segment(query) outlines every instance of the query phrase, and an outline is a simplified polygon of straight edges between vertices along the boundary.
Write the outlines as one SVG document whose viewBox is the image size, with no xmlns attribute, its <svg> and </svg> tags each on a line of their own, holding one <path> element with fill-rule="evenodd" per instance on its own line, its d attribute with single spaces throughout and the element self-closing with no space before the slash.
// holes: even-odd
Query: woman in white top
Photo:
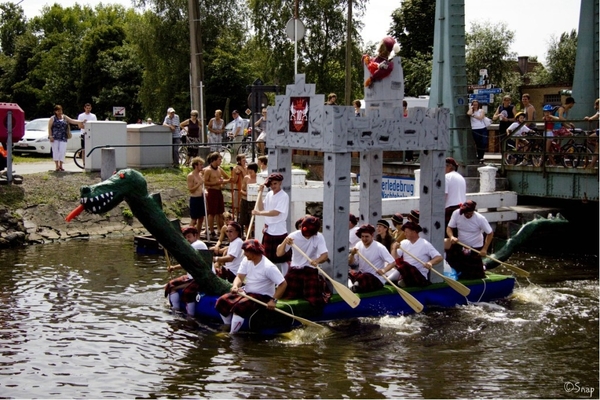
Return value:
<svg viewBox="0 0 600 400">
<path fill-rule="evenodd" d="M 485 116 L 485 112 L 481 109 L 477 100 L 474 100 L 471 105 L 467 113 L 470 117 L 472 132 L 473 137 L 476 144 L 477 150 L 477 157 L 482 163 L 483 161 L 485 152 L 488 147 L 488 131 L 486 127 L 484 122 Z"/>
<path fill-rule="evenodd" d="M 208 128 L 209 132 L 208 137 L 208 143 L 219 143 L 223 141 L 223 137 L 222 136 L 225 131 L 225 124 L 222 118 L 222 110 L 215 110 L 215 117 L 210 120 L 208 124 Z M 218 145 L 210 145 L 210 152 L 219 151 Z"/>
</svg>

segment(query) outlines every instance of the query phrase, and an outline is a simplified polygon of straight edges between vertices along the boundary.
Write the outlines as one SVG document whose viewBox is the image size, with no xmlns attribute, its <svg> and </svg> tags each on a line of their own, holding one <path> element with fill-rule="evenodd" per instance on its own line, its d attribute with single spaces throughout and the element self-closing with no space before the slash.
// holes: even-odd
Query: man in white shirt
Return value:
<svg viewBox="0 0 600 400">
<path fill-rule="evenodd" d="M 88 121 L 97 121 L 97 118 L 95 114 L 91 113 L 92 106 L 89 102 L 84 105 L 84 112 L 79 114 L 77 120 L 83 121 L 84 127 L 80 138 L 81 142 L 81 146 L 84 150 L 82 153 L 82 160 L 84 166 L 85 164 L 85 137 L 88 133 L 88 130 L 85 124 Z"/>
<path fill-rule="evenodd" d="M 312 306 L 323 306 L 329 299 L 331 294 L 324 280 L 318 273 L 317 266 L 328 259 L 328 253 L 324 237 L 319 231 L 321 224 L 318 218 L 311 216 L 306 216 L 302 220 L 298 229 L 287 236 L 277 248 L 277 256 L 283 256 L 292 249 L 292 257 L 290 267 L 285 277 L 287 284 L 287 288 L 282 299 L 296 299 L 301 298 L 306 299 Z M 311 259 L 308 259 L 291 245 L 295 245 Z"/>
<path fill-rule="evenodd" d="M 237 291 L 243 291 L 249 296 L 266 303 L 269 310 L 273 310 L 276 306 L 277 301 L 281 298 L 286 289 L 287 284 L 283 276 L 276 266 L 264 256 L 264 248 L 256 239 L 244 241 L 242 248 L 245 257 L 242 261 L 241 265 L 230 292 L 220 297 L 215 304 L 215 309 L 220 313 L 224 323 L 231 325 L 230 334 L 236 333 L 241 327 L 245 319 L 251 316 L 261 306 L 255 302 L 240 296 Z"/>
<path fill-rule="evenodd" d="M 195 313 L 196 297 L 199 290 L 199 286 L 194 280 L 191 274 L 187 274 L 172 280 L 165 286 L 165 295 L 168 296 L 173 309 L 180 310 L 180 300 L 186 303 L 186 313 L 192 317 Z M 208 251 L 206 244 L 199 240 L 199 233 L 195 226 L 182 227 L 182 233 L 185 238 L 196 251 Z M 182 269 L 181 265 L 176 265 L 168 266 L 168 272 L 178 269 Z M 178 290 L 182 290 L 181 297 Z"/>
<path fill-rule="evenodd" d="M 391 281 L 398 280 L 398 286 L 427 286 L 430 284 L 429 277 L 429 271 L 434 265 L 444 260 L 437 250 L 427 240 L 420 238 L 419 233 L 423 230 L 418 224 L 409 221 L 402 225 L 402 230 L 407 237 L 399 243 L 393 243 L 391 253 L 395 260 L 395 264 L 390 264 L 383 269 L 380 274 L 386 273 L 395 267 L 393 271 L 387 275 Z M 414 258 L 407 253 L 413 254 L 416 258 Z M 422 260 L 426 265 L 421 264 Z"/>
<path fill-rule="evenodd" d="M 175 112 L 174 108 L 168 107 L 167 114 L 163 122 L 163 126 L 169 127 L 171 132 L 173 146 L 172 147 L 172 166 L 175 168 L 179 168 L 179 146 L 177 146 L 181 144 L 181 137 L 180 118 Z"/>
<path fill-rule="evenodd" d="M 363 224 L 357 231 L 356 235 L 360 237 L 361 241 L 356 244 L 354 248 L 351 249 L 348 261 L 349 266 L 358 265 L 358 271 L 350 270 L 349 274 L 349 278 L 352 283 L 351 289 L 353 292 L 362 293 L 373 291 L 382 288 L 385 282 L 385 278 L 379 275 L 377 271 L 394 262 L 393 258 L 384 245 L 374 240 L 375 227 L 369 224 Z M 375 269 L 361 257 L 356 253 L 360 253 L 375 266 Z"/>
<path fill-rule="evenodd" d="M 445 175 L 445 225 L 447 225 L 454 210 L 458 209 L 460 204 L 464 203 L 466 200 L 466 182 L 463 176 L 457 172 L 458 166 L 457 162 L 451 157 L 446 158 Z"/>
<path fill-rule="evenodd" d="M 462 204 L 460 208 L 453 213 L 446 230 L 451 243 L 453 244 L 451 248 L 447 253 L 447 261 L 459 274 L 460 279 L 479 279 L 485 277 L 482 260 L 482 256 L 487 256 L 487 251 L 493 239 L 493 230 L 485 217 L 476 211 L 476 202 L 469 200 Z M 479 254 L 461 246 L 456 242 L 460 242 L 464 244 L 478 250 Z M 453 229 L 457 229 L 458 233 L 458 238 L 453 235 Z M 484 233 L 487 234 L 484 241 Z"/>
<path fill-rule="evenodd" d="M 239 150 L 240 145 L 243 139 L 244 135 L 245 122 L 244 121 L 237 110 L 233 110 L 232 114 L 233 120 L 232 122 L 234 123 L 232 132 L 233 152 L 234 155 L 237 155 Z"/>
<path fill-rule="evenodd" d="M 258 202 L 257 209 L 252 211 L 252 215 L 264 216 L 264 227 L 262 243 L 264 247 L 266 257 L 274 263 L 279 265 L 284 275 L 287 273 L 288 262 L 291 258 L 291 251 L 280 257 L 277 256 L 277 248 L 287 236 L 287 219 L 289 211 L 289 196 L 282 188 L 283 175 L 277 173 L 271 173 L 267 179 L 259 188 L 259 196 L 261 195 L 265 186 L 271 190 L 267 193 L 262 202 Z"/>
</svg>

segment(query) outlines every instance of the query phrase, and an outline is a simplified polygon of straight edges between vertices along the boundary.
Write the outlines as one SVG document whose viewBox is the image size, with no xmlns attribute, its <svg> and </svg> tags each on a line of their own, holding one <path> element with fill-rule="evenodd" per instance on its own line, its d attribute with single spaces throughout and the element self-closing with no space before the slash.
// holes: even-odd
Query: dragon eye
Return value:
<svg viewBox="0 0 600 400">
<path fill-rule="evenodd" d="M 125 178 L 125 174 L 124 173 L 120 173 L 119 176 L 122 180 L 123 179 Z"/>
</svg>

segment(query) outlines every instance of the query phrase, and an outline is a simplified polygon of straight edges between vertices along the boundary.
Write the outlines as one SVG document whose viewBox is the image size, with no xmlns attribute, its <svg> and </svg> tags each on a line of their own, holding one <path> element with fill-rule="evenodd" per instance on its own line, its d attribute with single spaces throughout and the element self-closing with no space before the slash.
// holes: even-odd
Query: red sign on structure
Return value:
<svg viewBox="0 0 600 400">
<path fill-rule="evenodd" d="M 295 132 L 299 132 L 308 133 L 308 126 L 310 103 L 310 97 L 290 97 L 289 130 Z"/>
</svg>

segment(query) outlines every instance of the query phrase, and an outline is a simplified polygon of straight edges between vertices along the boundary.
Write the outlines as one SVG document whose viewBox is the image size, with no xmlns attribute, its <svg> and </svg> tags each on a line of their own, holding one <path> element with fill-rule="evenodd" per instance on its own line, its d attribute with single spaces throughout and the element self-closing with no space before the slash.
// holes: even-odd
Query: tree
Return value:
<svg viewBox="0 0 600 400">
<path fill-rule="evenodd" d="M 559 39 L 552 37 L 547 53 L 547 64 L 550 82 L 546 83 L 559 84 L 557 83 L 570 84 L 573 82 L 577 48 L 577 34 L 574 29 L 569 33 L 562 33 Z"/>
<path fill-rule="evenodd" d="M 23 9 L 19 6 L 12 3 L 0 3 L 0 47 L 2 54 L 12 57 L 14 54 L 16 38 L 24 34 L 26 30 L 26 19 L 24 15 Z"/>
<path fill-rule="evenodd" d="M 309 3 L 299 2 L 299 15 L 306 29 L 304 38 L 298 42 L 298 72 L 307 74 L 307 81 L 316 83 L 318 93 L 336 92 L 343 93 L 345 85 L 345 54 L 347 14 L 347 0 L 317 0 Z M 264 77 L 277 83 L 288 83 L 294 81 L 294 45 L 283 33 L 287 21 L 293 17 L 294 2 L 290 0 L 250 0 L 251 17 L 256 33 L 256 42 L 264 49 L 263 53 L 268 54 L 262 69 Z M 362 93 L 362 67 L 360 63 L 361 50 L 353 44 L 352 57 L 354 68 L 352 72 L 353 90 L 353 97 Z M 365 0 L 357 0 L 352 3 L 355 17 L 359 17 L 363 11 Z M 358 32 L 362 25 L 358 22 L 353 21 L 352 33 L 353 43 L 359 43 Z"/>
<path fill-rule="evenodd" d="M 399 8 L 392 13 L 392 23 L 390 28 L 388 34 L 397 39 L 401 46 L 400 54 L 403 59 L 408 59 L 418 55 L 421 57 L 431 55 L 433 51 L 435 16 L 435 8 L 436 2 L 433 0 L 404 0 Z"/>
<path fill-rule="evenodd" d="M 402 59 L 402 63 L 405 85 L 405 96 L 412 96 L 417 97 L 426 93 L 431 84 L 432 64 L 432 54 L 424 54 L 416 52 L 413 57 Z"/>
<path fill-rule="evenodd" d="M 469 32 L 467 32 L 465 37 L 466 45 L 466 59 L 467 81 L 469 84 L 476 83 L 479 77 L 479 70 L 483 68 L 487 69 L 489 79 L 491 83 L 501 88 L 511 71 L 513 61 L 516 57 L 516 53 L 509 51 L 514 39 L 514 32 L 508 29 L 506 23 L 500 23 L 493 25 L 488 22 L 483 23 L 472 23 Z"/>
</svg>

